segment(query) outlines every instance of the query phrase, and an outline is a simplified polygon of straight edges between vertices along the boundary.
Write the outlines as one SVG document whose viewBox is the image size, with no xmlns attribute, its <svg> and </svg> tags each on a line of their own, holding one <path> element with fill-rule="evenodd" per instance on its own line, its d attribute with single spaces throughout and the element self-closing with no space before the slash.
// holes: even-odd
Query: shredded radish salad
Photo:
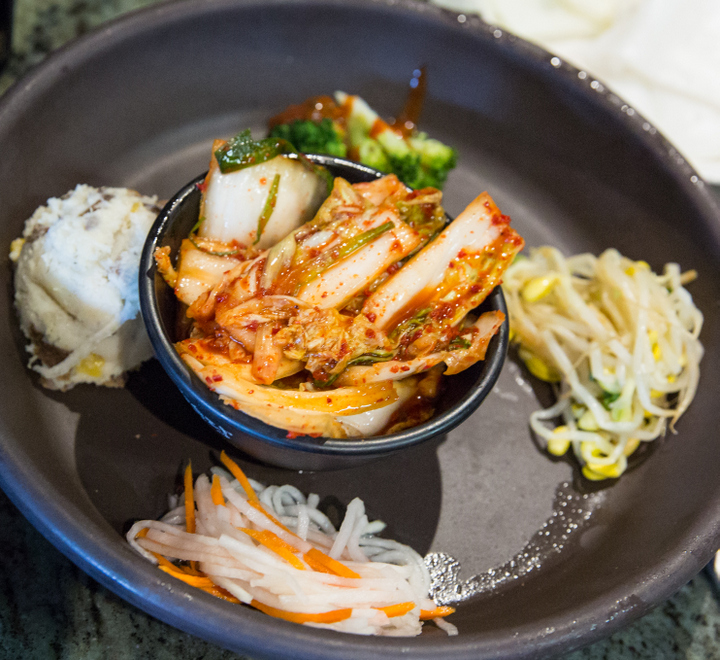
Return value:
<svg viewBox="0 0 720 660">
<path fill-rule="evenodd" d="M 386 527 L 382 521 L 369 522 L 362 499 L 354 498 L 347 507 L 345 518 L 338 530 L 318 508 L 319 498 L 316 494 L 304 495 L 292 485 L 266 487 L 252 480 L 223 452 L 220 458 L 227 469 L 211 468 L 211 477 L 201 474 L 193 484 L 191 464 L 185 469 L 184 496 L 160 521 L 145 520 L 134 523 L 126 537 L 136 551 L 172 576 L 225 600 L 247 604 L 269 615 L 293 622 L 350 633 L 396 636 L 420 635 L 424 620 L 431 620 L 450 635 L 458 634 L 456 627 L 443 619 L 454 612 L 453 607 L 439 606 L 429 597 L 430 577 L 422 557 L 407 545 L 375 536 Z"/>
</svg>

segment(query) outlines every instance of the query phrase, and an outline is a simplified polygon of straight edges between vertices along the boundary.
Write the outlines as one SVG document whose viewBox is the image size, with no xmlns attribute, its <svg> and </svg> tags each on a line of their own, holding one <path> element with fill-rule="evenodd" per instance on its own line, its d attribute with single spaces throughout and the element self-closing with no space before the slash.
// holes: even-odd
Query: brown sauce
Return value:
<svg viewBox="0 0 720 660">
<path fill-rule="evenodd" d="M 282 112 L 270 118 L 268 124 L 270 129 L 281 124 L 287 124 L 297 121 L 309 120 L 318 123 L 325 118 L 343 122 L 348 114 L 349 106 L 339 106 L 332 97 L 325 95 L 311 97 L 301 104 L 291 105 Z"/>
<path fill-rule="evenodd" d="M 410 87 L 404 108 L 390 126 L 395 130 L 401 133 L 405 138 L 409 137 L 416 131 L 418 122 L 422 111 L 427 90 L 427 75 L 426 68 L 424 65 L 417 69 L 413 73 L 413 77 L 410 82 Z"/>
</svg>

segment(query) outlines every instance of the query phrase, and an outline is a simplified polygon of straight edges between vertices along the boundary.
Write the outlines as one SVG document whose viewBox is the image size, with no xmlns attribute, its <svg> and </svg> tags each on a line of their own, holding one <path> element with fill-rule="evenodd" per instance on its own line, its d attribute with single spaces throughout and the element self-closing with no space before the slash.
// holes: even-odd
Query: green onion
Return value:
<svg viewBox="0 0 720 660">
<path fill-rule="evenodd" d="M 470 341 L 469 341 L 463 337 L 458 336 L 452 339 L 449 344 L 449 350 L 469 349 L 472 345 Z"/>
<path fill-rule="evenodd" d="M 279 138 L 266 138 L 254 141 L 248 128 L 226 142 L 223 146 L 216 150 L 215 154 L 221 173 L 225 174 L 265 162 L 279 155 L 295 152 L 294 148 L 286 141 Z"/>
<path fill-rule="evenodd" d="M 253 243 L 254 245 L 259 242 L 266 226 L 276 206 L 280 179 L 280 174 L 276 173 L 274 177 L 262 211 L 258 220 L 258 227 L 256 237 Z"/>
<path fill-rule="evenodd" d="M 391 220 L 379 226 L 356 235 L 340 246 L 337 252 L 337 257 L 328 263 L 324 263 L 313 269 L 308 274 L 298 285 L 298 290 L 302 287 L 314 280 L 338 261 L 371 242 L 381 235 L 394 228 L 394 224 Z"/>
<path fill-rule="evenodd" d="M 347 363 L 347 367 L 359 365 L 364 366 L 375 364 L 375 363 L 388 361 L 395 357 L 397 351 L 374 351 L 374 352 L 363 354 L 351 360 Z"/>
<path fill-rule="evenodd" d="M 340 248 L 338 258 L 341 259 L 371 242 L 381 235 L 396 227 L 392 221 L 387 221 L 381 225 L 361 233 L 351 239 Z"/>
</svg>

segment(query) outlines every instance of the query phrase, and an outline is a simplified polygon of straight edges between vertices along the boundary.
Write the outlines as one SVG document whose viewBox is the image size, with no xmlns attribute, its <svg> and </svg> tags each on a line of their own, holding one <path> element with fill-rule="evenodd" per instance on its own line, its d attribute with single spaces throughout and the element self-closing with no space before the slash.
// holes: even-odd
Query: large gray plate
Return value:
<svg viewBox="0 0 720 660">
<path fill-rule="evenodd" d="M 550 242 L 569 252 L 615 247 L 658 268 L 672 259 L 701 273 L 691 292 L 707 317 L 702 339 L 707 349 L 699 394 L 677 429 L 619 482 L 584 499 L 570 463 L 551 461 L 534 447 L 526 417 L 539 403 L 522 370 L 510 359 L 493 394 L 470 420 L 446 437 L 376 464 L 336 473 L 298 474 L 244 462 L 249 474 L 273 483 L 291 482 L 322 495 L 330 509 L 361 495 L 372 515 L 389 521 L 389 533 L 423 551 L 443 551 L 461 562 L 463 578 L 480 575 L 473 585 L 483 593 L 461 604 L 453 619 L 462 633 L 452 640 L 432 631 L 416 639 L 367 639 L 297 626 L 222 602 L 164 576 L 128 550 L 120 534 L 131 519 L 161 514 L 181 461 L 191 457 L 196 469 L 206 469 L 224 443 L 193 414 L 154 360 L 133 376 L 125 391 L 81 387 L 65 395 L 45 392 L 24 366 L 25 357 L 12 309 L 10 267 L 4 267 L 0 415 L 0 483 L 23 512 L 61 551 L 122 597 L 175 626 L 254 657 L 359 658 L 403 655 L 417 658 L 534 657 L 571 648 L 610 633 L 676 590 L 705 564 L 720 539 L 720 461 L 718 388 L 719 356 L 720 226 L 717 207 L 685 161 L 648 125 L 602 86 L 532 46 L 474 20 L 409 2 L 247 2 L 222 0 L 161 5 L 107 26 L 57 54 L 8 93 L 0 105 L 0 240 L 4 252 L 34 208 L 48 198 L 81 183 L 134 186 L 143 192 L 168 196 L 205 168 L 210 140 L 247 126 L 261 130 L 267 117 L 290 103 L 340 88 L 361 94 L 386 115 L 400 108 L 411 70 L 427 63 L 430 93 L 421 126 L 460 150 L 460 163 L 445 189 L 448 211 L 456 215 L 475 194 L 487 188 L 531 246 Z M 508 564 L 534 538 L 530 554 L 517 568 Z"/>
</svg>

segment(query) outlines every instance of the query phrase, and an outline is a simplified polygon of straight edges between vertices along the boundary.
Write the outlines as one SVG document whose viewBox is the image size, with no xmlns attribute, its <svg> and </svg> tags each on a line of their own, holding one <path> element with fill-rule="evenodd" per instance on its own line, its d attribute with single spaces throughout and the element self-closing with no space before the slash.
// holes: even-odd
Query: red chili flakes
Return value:
<svg viewBox="0 0 720 660">
<path fill-rule="evenodd" d="M 294 439 L 300 437 L 305 434 L 294 432 L 295 431 L 290 431 L 286 434 L 286 438 L 290 439 Z"/>
<path fill-rule="evenodd" d="M 481 289 L 481 286 L 478 284 L 474 284 L 469 288 L 469 292 L 472 294 L 478 293 Z"/>
<path fill-rule="evenodd" d="M 263 186 L 267 184 L 267 178 L 265 177 L 261 177 L 259 180 L 260 185 L 264 185 Z"/>
<path fill-rule="evenodd" d="M 329 404 L 333 403 L 332 402 L 332 398 L 330 397 L 326 397 L 326 402 Z"/>
<path fill-rule="evenodd" d="M 369 312 L 365 314 L 367 319 L 372 323 L 374 323 L 375 322 L 377 318 L 376 314 L 372 312 Z"/>
<path fill-rule="evenodd" d="M 398 262 L 394 262 L 396 263 L 391 264 L 386 270 L 387 273 L 391 275 L 401 268 L 401 266 Z M 369 295 L 369 292 L 368 294 L 365 295 Z"/>
<path fill-rule="evenodd" d="M 248 394 L 253 394 L 254 392 L 254 390 L 248 390 Z"/>
<path fill-rule="evenodd" d="M 457 256 L 458 259 L 462 259 L 469 255 L 468 254 L 464 249 L 461 249 L 457 255 Z"/>
<path fill-rule="evenodd" d="M 320 433 L 310 433 L 306 435 L 309 435 L 310 437 L 317 438 L 322 436 L 322 434 Z"/>
<path fill-rule="evenodd" d="M 409 367 L 405 365 L 400 368 L 401 371 L 405 372 L 410 370 L 410 367 Z"/>
<path fill-rule="evenodd" d="M 455 264 L 454 261 L 452 261 L 448 264 L 449 268 L 455 268 Z"/>
<path fill-rule="evenodd" d="M 393 373 L 397 373 L 400 371 L 400 367 L 398 366 L 394 366 L 390 368 L 390 371 Z"/>
<path fill-rule="evenodd" d="M 218 374 L 216 374 L 212 376 L 212 381 L 215 382 L 221 382 L 223 379 L 222 375 Z"/>
<path fill-rule="evenodd" d="M 205 193 L 207 189 L 207 184 L 204 180 L 203 182 L 198 183 L 197 182 L 196 187 L 201 193 Z"/>
<path fill-rule="evenodd" d="M 213 381 L 212 381 L 211 377 L 207 376 L 206 375 L 205 379 L 208 385 L 211 385 Z"/>
<path fill-rule="evenodd" d="M 275 327 L 271 329 L 271 335 L 275 335 L 279 332 L 280 328 L 279 327 Z"/>
<path fill-rule="evenodd" d="M 371 328 L 367 328 L 365 331 L 365 333 L 366 337 L 371 338 L 375 338 L 376 336 L 376 332 Z"/>
<path fill-rule="evenodd" d="M 194 353 L 197 352 L 198 349 L 197 348 L 194 344 L 190 344 L 188 347 L 188 350 Z"/>
<path fill-rule="evenodd" d="M 321 299 L 322 297 L 323 299 L 327 297 L 328 293 L 327 292 L 323 292 L 321 295 Z"/>
</svg>

